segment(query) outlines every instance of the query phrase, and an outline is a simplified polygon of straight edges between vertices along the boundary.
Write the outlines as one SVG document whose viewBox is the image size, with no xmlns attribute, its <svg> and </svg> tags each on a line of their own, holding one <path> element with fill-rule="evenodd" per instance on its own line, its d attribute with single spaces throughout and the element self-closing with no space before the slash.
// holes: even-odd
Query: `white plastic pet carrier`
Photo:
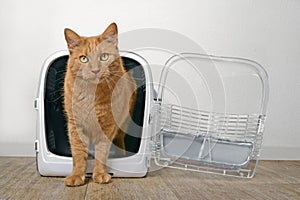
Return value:
<svg viewBox="0 0 300 200">
<path fill-rule="evenodd" d="M 112 146 L 107 164 L 107 171 L 116 177 L 141 177 L 145 176 L 150 166 L 151 161 L 158 166 L 244 177 L 253 177 L 257 164 L 261 147 L 268 95 L 268 87 L 267 74 L 263 68 L 255 62 L 245 59 L 221 57 L 197 54 L 182 54 L 171 57 L 166 63 L 162 71 L 158 89 L 158 93 L 155 97 L 150 67 L 145 59 L 133 52 L 120 51 L 126 68 L 133 71 L 133 76 L 138 86 L 137 93 L 137 100 L 132 118 L 136 125 L 129 126 L 125 137 L 126 149 L 126 156 L 119 156 L 114 150 L 114 144 Z M 68 54 L 66 50 L 54 54 L 48 58 L 44 64 L 41 74 L 38 95 L 35 101 L 35 107 L 38 111 L 37 126 L 37 138 L 35 144 L 37 155 L 37 163 L 39 174 L 47 176 L 66 176 L 72 173 L 72 161 L 70 147 L 67 134 L 65 118 L 62 106 L 62 94 L 63 80 Z M 92 173 L 93 165 L 93 148 L 91 147 L 88 162 L 87 173 Z"/>
</svg>

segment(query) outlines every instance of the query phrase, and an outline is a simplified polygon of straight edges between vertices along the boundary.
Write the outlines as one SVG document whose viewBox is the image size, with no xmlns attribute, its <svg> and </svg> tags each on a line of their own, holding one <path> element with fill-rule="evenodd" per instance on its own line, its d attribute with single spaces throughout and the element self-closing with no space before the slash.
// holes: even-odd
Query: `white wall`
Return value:
<svg viewBox="0 0 300 200">
<path fill-rule="evenodd" d="M 255 60 L 263 65 L 269 73 L 270 80 L 270 99 L 268 109 L 268 116 L 264 138 L 262 158 L 273 159 L 300 159 L 300 77 L 300 1 L 294 0 L 256 0 L 242 1 L 238 0 L 222 1 L 184 1 L 164 0 L 140 1 L 136 0 L 120 1 L 113 0 L 107 1 L 88 0 L 84 1 L 74 1 L 2 0 L 0 4 L 0 95 L 0 155 L 34 155 L 33 144 L 35 137 L 35 120 L 36 114 L 33 108 L 33 100 L 36 94 L 41 66 L 46 57 L 57 50 L 66 49 L 63 33 L 64 27 L 70 27 L 84 35 L 92 35 L 99 34 L 112 20 L 118 23 L 120 33 L 140 28 L 162 28 L 172 30 L 185 35 L 198 43 L 210 54 L 243 57 Z"/>
</svg>

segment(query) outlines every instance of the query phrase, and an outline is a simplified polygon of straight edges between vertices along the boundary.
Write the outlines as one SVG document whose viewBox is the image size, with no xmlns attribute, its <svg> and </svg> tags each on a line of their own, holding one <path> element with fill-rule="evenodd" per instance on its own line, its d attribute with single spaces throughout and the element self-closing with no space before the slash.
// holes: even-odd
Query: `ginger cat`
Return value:
<svg viewBox="0 0 300 200">
<path fill-rule="evenodd" d="M 73 169 L 72 174 L 65 179 L 66 186 L 79 186 L 85 183 L 86 164 L 90 142 L 94 143 L 95 147 L 95 158 L 93 176 L 94 182 L 101 183 L 110 183 L 111 177 L 106 170 L 106 163 L 112 141 L 125 151 L 124 134 L 123 130 L 126 130 L 129 120 L 135 104 L 136 96 L 136 84 L 134 80 L 124 67 L 118 49 L 118 33 L 116 24 L 112 23 L 101 35 L 92 37 L 82 37 L 69 29 L 65 29 L 64 33 L 70 53 L 64 83 L 64 107 L 67 118 L 68 132 L 71 148 L 73 160 Z"/>
</svg>

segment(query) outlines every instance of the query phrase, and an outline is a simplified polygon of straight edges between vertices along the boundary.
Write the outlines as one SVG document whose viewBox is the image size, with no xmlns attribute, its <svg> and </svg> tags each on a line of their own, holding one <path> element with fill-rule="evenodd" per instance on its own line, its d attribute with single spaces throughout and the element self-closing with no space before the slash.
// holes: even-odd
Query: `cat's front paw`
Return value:
<svg viewBox="0 0 300 200">
<path fill-rule="evenodd" d="M 78 175 L 72 175 L 67 177 L 66 177 L 65 181 L 65 185 L 68 186 L 72 187 L 84 185 L 85 178 L 84 176 L 82 177 Z"/>
<path fill-rule="evenodd" d="M 93 176 L 93 181 L 96 183 L 109 183 L 111 179 L 111 175 L 110 175 L 107 173 L 94 173 Z"/>
</svg>

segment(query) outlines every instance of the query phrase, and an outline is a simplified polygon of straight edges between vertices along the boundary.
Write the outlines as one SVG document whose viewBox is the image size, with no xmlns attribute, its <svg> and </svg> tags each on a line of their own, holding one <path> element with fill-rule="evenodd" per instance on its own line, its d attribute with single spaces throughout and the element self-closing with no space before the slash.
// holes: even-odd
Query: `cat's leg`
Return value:
<svg viewBox="0 0 300 200">
<path fill-rule="evenodd" d="M 114 144 L 118 147 L 117 154 L 122 155 L 120 156 L 125 156 L 126 154 L 126 149 L 125 142 L 124 138 L 125 140 L 125 135 L 124 131 L 123 131 L 120 129 L 119 129 L 117 134 L 113 141 Z"/>
<path fill-rule="evenodd" d="M 82 130 L 80 128 L 72 127 L 73 126 L 69 127 L 69 138 L 71 146 L 73 162 L 73 169 L 72 174 L 65 179 L 65 185 L 70 186 L 77 186 L 84 185 L 85 181 L 86 167 L 87 158 L 88 154 L 88 141 L 83 134 Z"/>
<path fill-rule="evenodd" d="M 111 141 L 107 139 L 103 139 L 95 144 L 95 161 L 93 174 L 93 178 L 94 182 L 99 183 L 109 183 L 111 179 L 111 175 L 109 175 L 106 171 L 106 164 L 108 157 L 111 145 Z"/>
</svg>

